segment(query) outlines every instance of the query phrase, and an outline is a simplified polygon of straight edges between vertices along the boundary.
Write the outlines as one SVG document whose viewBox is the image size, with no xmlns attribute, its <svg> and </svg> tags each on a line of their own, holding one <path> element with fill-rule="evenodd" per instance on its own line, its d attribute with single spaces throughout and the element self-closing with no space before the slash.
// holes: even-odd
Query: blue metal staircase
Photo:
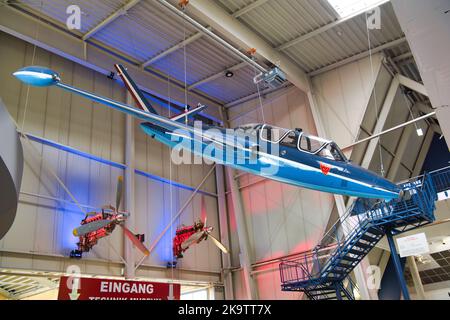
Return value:
<svg viewBox="0 0 450 320">
<path fill-rule="evenodd" d="M 314 300 L 354 300 L 353 291 L 355 286 L 351 279 L 349 274 L 380 240 L 388 232 L 392 234 L 399 234 L 435 221 L 434 212 L 438 193 L 450 190 L 450 167 L 413 179 L 399 185 L 404 191 L 403 197 L 389 202 L 364 202 L 364 199 L 358 199 L 342 219 L 338 220 L 334 226 L 326 233 L 319 244 L 313 251 L 294 260 L 284 260 L 279 265 L 282 291 L 297 291 L 304 292 L 309 299 Z"/>
</svg>

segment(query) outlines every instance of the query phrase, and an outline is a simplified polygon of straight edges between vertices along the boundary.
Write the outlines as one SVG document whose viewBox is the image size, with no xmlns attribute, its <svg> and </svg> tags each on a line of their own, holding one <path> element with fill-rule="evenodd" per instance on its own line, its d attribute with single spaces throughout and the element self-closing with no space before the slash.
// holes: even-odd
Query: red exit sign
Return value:
<svg viewBox="0 0 450 320">
<path fill-rule="evenodd" d="M 64 276 L 60 278 L 60 283 L 58 296 L 58 300 L 180 300 L 180 284 L 175 284 L 162 283 L 139 281 L 134 281 L 90 278 L 72 277 Z"/>
</svg>

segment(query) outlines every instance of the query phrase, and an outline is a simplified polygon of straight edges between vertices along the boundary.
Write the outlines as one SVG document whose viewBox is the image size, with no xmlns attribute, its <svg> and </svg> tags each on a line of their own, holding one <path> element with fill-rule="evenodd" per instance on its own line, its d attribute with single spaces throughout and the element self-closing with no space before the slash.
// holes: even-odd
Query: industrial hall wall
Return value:
<svg viewBox="0 0 450 320">
<path fill-rule="evenodd" d="M 253 274 L 260 299 L 298 299 L 302 295 L 297 293 L 281 292 L 278 266 L 280 258 L 311 249 L 317 245 L 328 225 L 332 224 L 331 217 L 337 217 L 337 212 L 331 215 L 335 208 L 333 195 L 291 186 L 244 174 L 239 180 L 252 252 Z M 374 87 L 376 82 L 385 83 L 384 69 L 381 75 L 383 55 L 375 55 L 372 59 L 366 58 L 316 76 L 312 79 L 317 119 L 315 120 L 306 94 L 293 86 L 262 98 L 262 103 L 258 98 L 231 108 L 228 112 L 233 126 L 255 122 L 263 122 L 287 128 L 301 128 L 307 133 L 318 134 L 315 121 L 320 121 L 327 138 L 335 141 L 343 147 L 356 141 L 361 131 L 360 124 L 366 118 L 376 118 L 370 106 L 375 92 Z M 234 265 L 239 263 L 239 251 L 232 207 L 229 203 L 231 238 Z M 237 298 L 245 298 L 245 290 L 242 286 L 241 271 L 234 272 L 234 290 Z M 351 152 L 346 154 L 351 157 Z"/>
<path fill-rule="evenodd" d="M 0 32 L 0 95 L 20 130 L 35 138 L 32 143 L 24 142 L 25 167 L 17 217 L 10 231 L 0 242 L 0 267 L 65 272 L 68 265 L 75 263 L 67 257 L 71 250 L 76 248 L 77 239 L 71 233 L 85 216 L 50 172 L 55 172 L 86 211 L 114 202 L 117 178 L 124 173 L 125 151 L 125 115 L 56 88 L 30 88 L 20 83 L 11 74 L 19 68 L 30 65 L 46 66 L 60 73 L 64 82 L 122 102 L 126 102 L 126 91 L 120 83 L 84 67 L 13 37 Z M 144 233 L 147 246 L 154 241 L 189 197 L 211 167 L 205 164 L 175 166 L 170 160 L 170 150 L 142 133 L 135 120 L 135 146 L 136 150 L 135 201 L 134 224 L 130 228 L 137 233 Z M 143 267 L 137 270 L 137 275 L 162 278 L 168 278 L 166 264 L 172 260 L 172 240 L 178 224 L 191 224 L 200 217 L 201 197 L 205 198 L 208 224 L 215 227 L 213 234 L 218 237 L 219 233 L 215 178 L 213 173 L 191 203 L 165 235 L 150 256 L 143 261 Z M 221 267 L 220 251 L 208 241 L 190 248 L 178 265 L 181 270 L 175 276 L 182 279 L 202 281 L 218 281 Z M 120 276 L 123 265 L 117 253 L 123 254 L 123 238 L 121 230 L 117 229 L 109 238 L 100 240 L 98 245 L 81 260 L 76 262 L 83 273 Z M 156 110 L 164 115 L 169 114 L 167 109 L 156 104 Z M 140 253 L 136 251 L 136 260 L 140 259 Z"/>
<path fill-rule="evenodd" d="M 333 195 L 296 187 L 249 175 L 244 175 L 239 178 L 240 189 L 247 225 L 252 256 L 253 270 L 253 275 L 260 299 L 298 299 L 301 294 L 281 292 L 278 267 L 279 261 L 275 261 L 259 266 L 258 262 L 265 262 L 291 254 L 308 250 L 315 246 L 323 234 L 334 202 Z M 263 122 L 286 128 L 301 128 L 305 131 L 314 135 L 317 133 L 313 118 L 306 95 L 300 90 L 293 86 L 267 96 L 262 101 L 262 110 L 259 98 L 229 109 L 229 118 L 234 119 L 231 124 L 233 127 L 247 123 Z M 230 213 L 230 227 L 233 265 L 239 264 L 239 251 L 234 213 L 231 204 L 231 197 L 228 197 L 228 209 Z M 234 273 L 234 289 L 236 298 L 245 298 L 241 271 Z"/>
</svg>

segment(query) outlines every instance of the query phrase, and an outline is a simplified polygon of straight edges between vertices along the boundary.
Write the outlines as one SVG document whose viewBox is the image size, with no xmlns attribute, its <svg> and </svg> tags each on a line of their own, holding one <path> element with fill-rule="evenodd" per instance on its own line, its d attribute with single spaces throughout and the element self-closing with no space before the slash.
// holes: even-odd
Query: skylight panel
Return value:
<svg viewBox="0 0 450 320">
<path fill-rule="evenodd" d="M 338 13 L 341 18 L 343 18 L 367 11 L 384 3 L 390 0 L 327 0 L 334 10 Z"/>
</svg>

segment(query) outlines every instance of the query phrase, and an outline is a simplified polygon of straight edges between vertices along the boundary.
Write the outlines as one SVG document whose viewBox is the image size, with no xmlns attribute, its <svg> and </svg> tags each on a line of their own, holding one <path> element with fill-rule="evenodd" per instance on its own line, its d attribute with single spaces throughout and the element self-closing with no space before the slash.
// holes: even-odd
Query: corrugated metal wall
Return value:
<svg viewBox="0 0 450 320">
<path fill-rule="evenodd" d="M 245 175 L 240 178 L 241 193 L 247 224 L 254 262 L 262 261 L 304 251 L 314 247 L 322 236 L 328 221 L 333 205 L 333 199 L 332 195 L 300 188 L 268 180 L 251 184 L 262 179 L 254 176 Z M 230 109 L 229 115 L 232 120 L 232 127 L 246 123 L 265 122 L 287 128 L 303 128 L 304 131 L 316 134 L 316 130 L 307 98 L 304 93 L 295 87 L 291 87 L 267 96 L 263 100 L 264 118 L 261 111 L 259 98 L 237 106 Z M 278 263 L 274 263 L 256 269 L 255 279 L 261 299 L 299 299 L 299 294 L 281 292 Z M 233 252 L 233 265 L 238 264 L 239 260 L 238 254 L 239 248 L 236 242 L 236 228 L 231 203 L 229 203 L 230 216 L 231 240 Z M 234 282 L 236 297 L 241 299 L 242 291 L 239 273 L 235 273 Z M 244 115 L 236 118 L 240 114 Z"/>
<path fill-rule="evenodd" d="M 0 267 L 60 271 L 65 271 L 66 266 L 75 262 L 64 258 L 74 248 L 77 240 L 71 233 L 84 216 L 77 207 L 67 202 L 56 201 L 33 196 L 38 195 L 71 201 L 68 195 L 49 172 L 48 168 L 54 170 L 81 204 L 97 207 L 114 202 L 117 177 L 123 175 L 125 118 L 122 114 L 56 88 L 28 88 L 12 77 L 11 73 L 20 68 L 31 64 L 48 66 L 59 72 L 66 83 L 124 102 L 126 93 L 122 86 L 100 74 L 0 32 L 0 95 L 22 131 L 74 148 L 102 159 L 92 159 L 33 141 L 34 150 L 25 142 L 25 167 L 20 202 L 16 220 L 10 232 L 0 242 Z M 143 172 L 136 175 L 136 207 L 134 232 L 146 234 L 146 245 L 155 239 L 192 192 L 188 187 L 196 187 L 211 167 L 207 165 L 172 165 L 168 148 L 145 136 L 136 124 L 136 169 Z M 103 238 L 92 252 L 86 255 L 86 260 L 76 261 L 85 273 L 120 275 L 120 259 L 111 247 L 121 254 L 123 250 L 122 232 L 118 229 L 109 238 L 111 245 Z M 210 274 L 220 272 L 221 263 L 219 250 L 207 241 L 189 250 L 178 266 L 184 269 L 207 271 L 205 275 L 183 274 L 175 275 L 200 281 L 218 280 Z M 172 239 L 177 223 L 156 248 L 154 253 L 144 261 L 145 265 L 165 267 L 167 262 L 172 259 Z M 213 234 L 218 236 L 218 220 L 214 173 L 203 186 L 208 214 L 208 223 L 216 228 Z M 181 216 L 179 223 L 191 224 L 200 214 L 201 196 L 197 195 Z M 156 276 L 155 270 L 148 267 L 138 270 L 138 275 Z M 171 178 L 180 185 L 171 186 L 162 180 Z M 160 277 L 172 277 L 168 272 L 156 273 Z M 169 110 L 157 107 L 163 115 Z M 141 255 L 137 252 L 137 261 Z"/>
<path fill-rule="evenodd" d="M 317 107 L 322 119 L 324 127 L 329 139 L 334 140 L 339 146 L 343 147 L 354 142 L 358 136 L 363 118 L 373 91 L 374 82 L 377 79 L 381 64 L 382 55 L 375 55 L 371 62 L 370 58 L 366 58 L 317 76 L 313 78 L 314 93 L 317 100 Z M 378 104 L 382 103 L 384 99 L 379 99 Z M 373 117 L 374 122 L 377 117 Z"/>
<path fill-rule="evenodd" d="M 314 92 L 316 96 L 318 107 L 324 126 L 329 138 L 335 141 L 342 147 L 346 146 L 373 133 L 377 120 L 377 116 L 380 112 L 393 77 L 382 64 L 383 54 L 378 54 L 370 57 L 351 63 L 313 78 Z M 386 130 L 411 120 L 410 110 L 412 106 L 399 87 L 383 129 Z M 408 147 L 394 180 L 399 181 L 410 177 L 424 138 L 413 134 L 408 140 Z M 403 129 L 392 132 L 381 137 L 380 141 L 382 145 L 381 157 L 386 174 L 391 166 Z M 346 152 L 356 163 L 360 163 L 365 153 L 368 143 L 364 143 Z M 381 163 L 378 149 L 369 166 L 372 171 L 380 173 Z M 417 124 L 426 132 L 428 127 L 424 120 Z"/>
<path fill-rule="evenodd" d="M 242 199 L 247 221 L 254 262 L 259 262 L 310 249 L 318 243 L 329 222 L 330 214 L 335 207 L 332 195 L 289 186 L 270 181 L 253 183 L 261 178 L 245 175 L 240 180 Z M 328 138 L 334 140 L 341 146 L 346 146 L 356 141 L 361 134 L 361 126 L 372 132 L 376 122 L 376 111 L 380 111 L 392 77 L 382 65 L 382 55 L 374 55 L 372 59 L 366 58 L 317 76 L 312 79 L 319 113 Z M 262 115 L 259 100 L 256 99 L 229 109 L 229 116 L 232 120 L 232 126 L 255 122 L 264 122 L 287 128 L 301 128 L 316 135 L 316 130 L 306 95 L 296 88 L 289 88 L 263 98 L 264 118 Z M 261 299 L 298 298 L 296 294 L 284 293 L 280 292 L 280 281 L 278 273 L 278 262 L 256 268 L 255 278 L 258 286 L 259 294 Z M 399 89 L 384 129 L 388 129 L 408 119 L 409 109 Z M 413 135 L 408 142 L 411 146 L 404 157 L 404 161 L 408 166 L 401 165 L 397 175 L 399 179 L 404 178 L 415 161 L 422 138 Z M 388 169 L 397 148 L 402 129 L 382 138 L 384 166 Z M 233 217 L 230 213 L 233 253 L 233 261 L 239 261 Z M 234 282 L 237 298 L 242 291 L 239 273 L 235 273 Z M 376 153 L 370 167 L 377 171 L 379 157 Z M 364 156 L 365 146 L 362 150 Z"/>
</svg>

